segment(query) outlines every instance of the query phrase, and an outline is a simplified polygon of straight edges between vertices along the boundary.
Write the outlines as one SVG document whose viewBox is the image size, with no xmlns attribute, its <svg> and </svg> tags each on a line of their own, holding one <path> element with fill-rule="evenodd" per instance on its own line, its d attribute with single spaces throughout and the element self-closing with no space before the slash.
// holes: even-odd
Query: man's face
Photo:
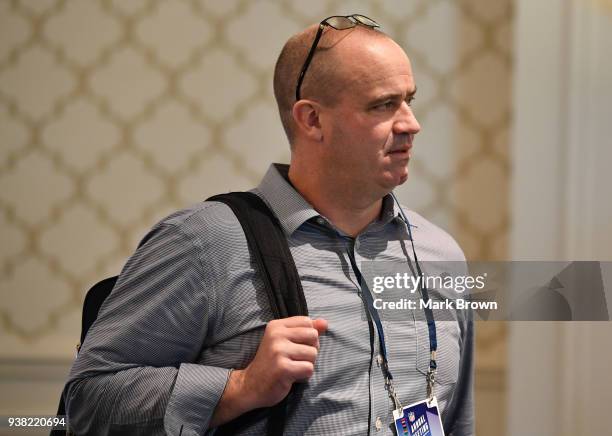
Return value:
<svg viewBox="0 0 612 436">
<path fill-rule="evenodd" d="M 406 181 L 408 174 L 407 166 L 410 158 L 414 135 L 421 129 L 410 107 L 416 89 L 409 61 L 402 49 L 391 41 L 371 38 L 355 42 L 339 53 L 342 74 L 347 78 L 347 86 L 340 92 L 337 104 L 324 111 L 323 133 L 327 147 L 326 160 L 341 181 L 353 184 L 359 189 L 363 189 L 365 195 L 382 196 Z"/>
</svg>

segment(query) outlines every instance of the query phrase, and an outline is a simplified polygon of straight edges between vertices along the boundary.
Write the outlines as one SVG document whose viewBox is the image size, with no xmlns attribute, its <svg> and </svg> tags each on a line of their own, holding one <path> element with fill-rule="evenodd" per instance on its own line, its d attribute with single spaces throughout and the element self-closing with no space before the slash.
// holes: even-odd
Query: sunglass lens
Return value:
<svg viewBox="0 0 612 436">
<path fill-rule="evenodd" d="M 354 19 L 367 26 L 374 27 L 379 27 L 379 24 L 377 23 L 371 19 L 363 15 L 356 14 L 352 16 Z"/>
<path fill-rule="evenodd" d="M 337 30 L 342 30 L 350 28 L 355 26 L 355 23 L 347 17 L 339 16 L 333 16 L 325 20 L 327 24 Z"/>
</svg>

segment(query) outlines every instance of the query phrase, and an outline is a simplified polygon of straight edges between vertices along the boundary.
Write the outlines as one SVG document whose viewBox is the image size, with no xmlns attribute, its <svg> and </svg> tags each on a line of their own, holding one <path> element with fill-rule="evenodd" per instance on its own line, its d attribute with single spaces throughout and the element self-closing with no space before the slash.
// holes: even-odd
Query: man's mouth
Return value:
<svg viewBox="0 0 612 436">
<path fill-rule="evenodd" d="M 412 147 L 412 145 L 407 145 L 409 146 L 396 147 L 391 149 L 386 153 L 389 155 L 411 155 L 410 151 Z"/>
</svg>

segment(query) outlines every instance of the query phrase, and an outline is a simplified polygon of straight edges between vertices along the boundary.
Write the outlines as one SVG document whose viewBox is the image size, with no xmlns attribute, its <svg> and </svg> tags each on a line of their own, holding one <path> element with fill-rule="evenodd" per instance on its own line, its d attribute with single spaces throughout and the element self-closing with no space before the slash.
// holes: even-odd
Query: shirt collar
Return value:
<svg viewBox="0 0 612 436">
<path fill-rule="evenodd" d="M 314 217 L 320 217 L 320 215 L 296 189 L 290 183 L 288 177 L 289 165 L 275 163 L 270 165 L 265 175 L 257 188 L 279 220 L 284 231 L 287 235 L 291 235 L 305 222 Z M 381 227 L 396 219 L 399 215 L 399 210 L 389 193 L 383 198 L 382 211 L 379 220 L 371 224 L 372 227 Z"/>
<path fill-rule="evenodd" d="M 290 183 L 288 177 L 289 165 L 276 163 L 271 164 L 257 189 L 264 197 L 268 204 L 279 220 L 284 231 L 287 235 L 291 235 L 306 221 L 314 217 L 320 216 L 319 214 L 302 196 Z"/>
<path fill-rule="evenodd" d="M 385 225 L 399 216 L 400 216 L 400 213 L 396 203 L 395 202 L 390 194 L 388 194 L 383 197 L 382 211 L 379 222 L 380 221 L 382 225 Z"/>
</svg>

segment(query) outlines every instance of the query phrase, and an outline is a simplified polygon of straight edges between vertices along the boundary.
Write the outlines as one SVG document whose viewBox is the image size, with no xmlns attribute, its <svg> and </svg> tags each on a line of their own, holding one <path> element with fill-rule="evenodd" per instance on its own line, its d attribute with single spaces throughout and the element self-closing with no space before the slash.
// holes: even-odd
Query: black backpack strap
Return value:
<svg viewBox="0 0 612 436">
<path fill-rule="evenodd" d="M 240 222 L 246 237 L 250 253 L 264 282 L 266 291 L 275 319 L 301 315 L 307 317 L 308 311 L 300 279 L 288 245 L 287 239 L 276 216 L 259 196 L 250 192 L 232 192 L 211 197 L 206 201 L 219 201 L 230 207 Z M 268 409 L 268 423 L 267 434 L 271 436 L 283 435 L 290 400 L 301 395 L 301 386 L 294 384 L 288 396 L 278 404 Z M 258 409 L 247 413 L 219 427 L 215 434 L 228 435 L 237 433 L 241 429 L 260 419 L 267 409 Z"/>
<path fill-rule="evenodd" d="M 95 284 L 87 293 L 83 304 L 81 337 L 79 347 L 84 341 L 87 333 L 94 322 L 97 318 L 100 309 L 104 301 L 110 294 L 116 283 L 118 276 L 111 276 Z"/>
<path fill-rule="evenodd" d="M 288 245 L 287 239 L 277 218 L 260 197 L 250 192 L 234 192 L 212 196 L 206 201 L 215 201 L 222 202 L 230 207 L 240 222 L 245 234 L 251 255 L 255 261 L 265 285 L 271 307 L 275 318 L 283 318 L 300 315 L 308 316 L 307 307 L 300 279 Z"/>
</svg>

